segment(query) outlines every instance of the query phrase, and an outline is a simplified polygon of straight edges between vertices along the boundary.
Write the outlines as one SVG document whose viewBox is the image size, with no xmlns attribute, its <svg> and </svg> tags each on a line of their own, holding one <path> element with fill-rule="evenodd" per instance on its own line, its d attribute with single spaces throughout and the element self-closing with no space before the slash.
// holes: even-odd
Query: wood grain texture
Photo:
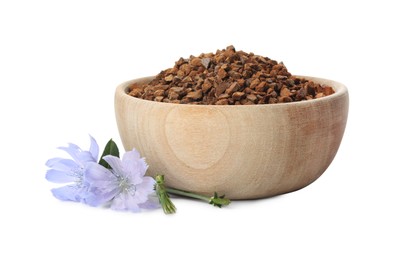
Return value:
<svg viewBox="0 0 398 260">
<path fill-rule="evenodd" d="M 279 104 L 236 106 L 225 106 L 170 104 L 143 100 L 126 95 L 126 90 L 134 82 L 147 82 L 153 77 L 146 77 L 125 82 L 117 87 L 115 95 L 115 110 L 118 129 L 125 149 L 130 150 L 135 147 L 146 159 L 149 165 L 148 174 L 153 176 L 157 174 L 164 174 L 168 185 L 172 187 L 211 195 L 215 191 L 232 199 L 251 199 L 268 197 L 301 189 L 316 180 L 329 166 L 337 152 L 345 130 L 349 104 L 348 91 L 343 84 L 331 80 L 309 77 L 305 78 L 334 87 L 336 94 L 316 100 Z"/>
</svg>

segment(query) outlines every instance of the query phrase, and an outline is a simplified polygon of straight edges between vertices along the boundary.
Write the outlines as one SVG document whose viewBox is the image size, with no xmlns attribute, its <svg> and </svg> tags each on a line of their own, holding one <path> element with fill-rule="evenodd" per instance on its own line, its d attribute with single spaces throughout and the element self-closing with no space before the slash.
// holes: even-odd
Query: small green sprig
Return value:
<svg viewBox="0 0 398 260">
<path fill-rule="evenodd" d="M 164 184 L 164 175 L 157 175 L 155 178 L 156 183 L 155 186 L 155 190 L 159 200 L 159 202 L 162 207 L 165 214 L 172 214 L 176 212 L 176 208 L 174 204 L 171 201 L 166 188 Z"/>
<path fill-rule="evenodd" d="M 225 195 L 219 196 L 218 196 L 217 192 L 215 192 L 213 197 L 210 198 L 209 203 L 217 207 L 221 208 L 222 206 L 226 206 L 230 204 L 230 200 L 226 198 L 225 199 Z"/>
<path fill-rule="evenodd" d="M 230 200 L 224 197 L 226 195 L 218 196 L 217 192 L 211 197 L 187 191 L 171 188 L 167 188 L 165 185 L 164 175 L 157 175 L 155 178 L 156 182 L 155 187 L 156 192 L 159 199 L 159 202 L 161 205 L 165 214 L 171 214 L 176 212 L 176 208 L 170 199 L 169 194 L 177 195 L 187 197 L 193 198 L 205 201 L 214 206 L 221 208 L 222 206 L 226 206 L 230 204 Z"/>
</svg>

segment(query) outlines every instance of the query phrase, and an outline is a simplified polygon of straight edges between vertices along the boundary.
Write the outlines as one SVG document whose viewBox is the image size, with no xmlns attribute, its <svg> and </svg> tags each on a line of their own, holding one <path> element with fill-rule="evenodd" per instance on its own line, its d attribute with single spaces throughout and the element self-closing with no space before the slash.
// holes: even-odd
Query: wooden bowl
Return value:
<svg viewBox="0 0 398 260">
<path fill-rule="evenodd" d="M 342 84 L 331 80 L 302 76 L 308 79 L 331 86 L 336 91 L 332 95 L 315 100 L 278 104 L 232 106 L 172 104 L 139 99 L 128 95 L 127 90 L 132 83 L 148 83 L 153 77 L 140 78 L 125 82 L 117 87 L 115 95 L 115 105 L 117 124 L 122 142 L 126 150 L 137 149 L 146 159 L 149 165 L 148 174 L 152 176 L 159 174 L 165 175 L 167 186 L 210 195 L 216 191 L 220 194 L 224 194 L 231 199 L 251 199 L 268 197 L 301 189 L 316 180 L 329 166 L 337 152 L 344 133 L 348 112 L 349 100 L 347 88 Z"/>
</svg>

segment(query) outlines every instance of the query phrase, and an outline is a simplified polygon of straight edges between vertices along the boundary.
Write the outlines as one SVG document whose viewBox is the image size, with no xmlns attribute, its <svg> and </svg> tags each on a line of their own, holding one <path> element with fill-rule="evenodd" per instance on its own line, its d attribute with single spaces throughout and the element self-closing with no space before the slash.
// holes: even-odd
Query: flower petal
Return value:
<svg viewBox="0 0 398 260">
<path fill-rule="evenodd" d="M 51 190 L 53 195 L 58 199 L 64 201 L 74 201 L 79 202 L 80 200 L 79 196 L 77 196 L 78 189 L 76 186 L 68 185 L 69 186 L 65 186 L 58 188 L 56 188 Z"/>
<path fill-rule="evenodd" d="M 51 158 L 53 159 L 49 159 L 45 164 L 46 166 L 52 168 L 53 166 L 54 165 L 55 165 L 60 161 L 65 159 L 61 158 Z"/>
<path fill-rule="evenodd" d="M 105 203 L 113 199 L 117 194 L 120 190 L 118 185 L 117 178 L 111 171 L 101 165 L 94 163 L 88 163 L 85 176 L 85 181 L 89 187 L 89 192 L 84 199 L 85 203 L 92 206 L 97 206 Z"/>
<path fill-rule="evenodd" d="M 143 209 L 156 209 L 161 207 L 160 202 L 159 204 L 159 199 L 155 193 L 148 195 L 148 200 L 146 202 L 139 204 L 139 207 Z"/>
<path fill-rule="evenodd" d="M 156 183 L 156 180 L 155 182 L 154 178 L 148 176 L 144 176 L 146 177 L 143 177 L 143 182 L 141 184 L 137 185 L 137 190 L 144 191 L 148 193 L 151 193 L 155 191 L 154 187 Z"/>
<path fill-rule="evenodd" d="M 147 168 L 148 170 L 148 166 L 146 163 L 144 158 L 140 158 L 140 156 L 138 152 L 134 149 L 133 150 L 125 153 L 122 159 L 122 162 L 128 178 L 132 180 L 133 183 L 137 184 L 141 182 L 141 178 L 145 175 Z M 139 179 L 135 180 L 136 176 L 140 177 Z"/>
<path fill-rule="evenodd" d="M 66 147 L 59 147 L 57 148 L 66 152 L 71 156 L 74 161 L 79 162 L 79 158 L 78 154 L 82 152 L 81 148 L 74 144 L 70 143 L 68 145 L 70 146 Z"/>
<path fill-rule="evenodd" d="M 117 179 L 113 173 L 111 171 L 99 164 L 92 162 L 93 163 L 88 163 L 86 167 L 85 177 L 85 181 L 91 186 L 98 188 L 105 188 L 112 189 L 115 187 L 106 187 L 106 185 L 111 185 L 112 183 L 116 183 L 113 185 L 117 185 L 116 180 L 117 182 Z"/>
<path fill-rule="evenodd" d="M 118 175 L 125 176 L 124 169 L 122 162 L 118 157 L 110 155 L 106 155 L 108 156 L 104 156 L 103 158 L 111 167 L 114 173 L 115 173 Z"/>
<path fill-rule="evenodd" d="M 97 163 L 98 159 L 99 151 L 99 147 L 95 139 L 90 135 L 90 142 L 91 140 L 90 148 L 89 152 L 90 152 L 95 162 L 96 161 Z"/>
<path fill-rule="evenodd" d="M 119 193 L 113 200 L 111 206 L 112 209 L 117 210 L 126 210 L 134 212 L 139 212 L 140 210 L 139 206 L 137 204 L 134 200 L 134 196 L 132 196 L 128 193 Z"/>
<path fill-rule="evenodd" d="M 137 185 L 136 186 L 136 190 L 134 196 L 134 201 L 139 204 L 147 201 L 149 195 L 155 192 L 154 190 L 155 180 L 151 177 L 143 177 L 143 182 Z"/>
<path fill-rule="evenodd" d="M 54 159 L 51 159 L 46 162 L 46 166 L 56 170 L 68 172 L 72 170 L 73 169 L 75 169 L 80 166 L 77 163 L 70 159 L 56 158 L 52 158 Z"/>
<path fill-rule="evenodd" d="M 56 170 L 55 169 L 51 169 L 47 171 L 46 176 L 45 176 L 48 181 L 56 183 L 68 183 L 75 182 L 80 181 L 78 180 L 80 179 L 75 176 L 68 174 L 68 172 Z"/>
<path fill-rule="evenodd" d="M 132 151 L 127 152 L 123 155 L 126 156 L 126 154 L 128 154 L 127 156 L 134 160 L 142 159 L 141 158 L 140 153 L 134 148 L 133 147 Z"/>
<path fill-rule="evenodd" d="M 118 193 L 119 191 L 118 187 L 108 192 L 104 192 L 103 190 L 96 188 L 91 188 L 89 193 L 85 197 L 83 200 L 83 202 L 91 206 L 98 206 L 106 203 L 113 199 Z"/>
<path fill-rule="evenodd" d="M 68 147 L 60 147 L 58 148 L 66 152 L 71 156 L 73 160 L 82 165 L 87 162 L 93 162 L 97 161 L 95 159 L 89 151 L 84 151 L 78 146 L 74 144 L 71 143 L 70 142 Z"/>
</svg>

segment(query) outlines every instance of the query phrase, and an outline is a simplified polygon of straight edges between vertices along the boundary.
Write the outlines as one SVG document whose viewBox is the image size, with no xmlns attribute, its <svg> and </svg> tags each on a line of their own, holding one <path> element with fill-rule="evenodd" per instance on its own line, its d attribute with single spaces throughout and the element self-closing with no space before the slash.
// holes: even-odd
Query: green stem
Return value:
<svg viewBox="0 0 398 260">
<path fill-rule="evenodd" d="M 193 193 L 186 191 L 181 190 L 172 188 L 166 188 L 167 193 L 177 195 L 194 198 L 196 199 L 203 200 L 207 202 L 210 202 L 211 200 L 211 198 L 203 195 Z"/>
<path fill-rule="evenodd" d="M 214 196 L 210 197 L 190 192 L 172 188 L 169 188 L 165 187 L 166 192 L 171 194 L 183 196 L 197 199 L 205 201 L 217 207 L 221 208 L 222 206 L 226 206 L 230 204 L 230 200 L 226 198 L 225 198 L 224 194 L 223 196 L 219 196 L 215 191 Z"/>
<path fill-rule="evenodd" d="M 177 195 L 193 198 L 205 201 L 215 206 L 220 208 L 230 204 L 230 200 L 222 196 L 218 196 L 216 191 L 213 196 L 209 197 L 202 195 L 182 190 L 171 188 L 167 188 L 165 185 L 164 175 L 156 175 L 155 178 L 156 183 L 154 188 L 158 197 L 159 202 L 163 209 L 166 214 L 172 214 L 176 212 L 176 208 L 170 199 L 168 193 L 172 194 Z"/>
</svg>

